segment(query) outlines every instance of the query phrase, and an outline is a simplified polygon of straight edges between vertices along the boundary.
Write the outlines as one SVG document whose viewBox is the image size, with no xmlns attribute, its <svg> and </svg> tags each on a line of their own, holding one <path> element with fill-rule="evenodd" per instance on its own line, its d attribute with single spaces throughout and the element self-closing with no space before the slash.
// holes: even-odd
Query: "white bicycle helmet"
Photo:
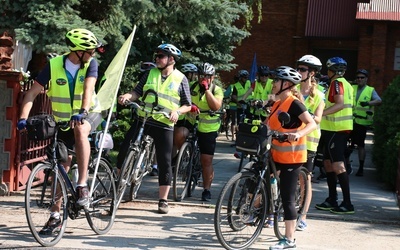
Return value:
<svg viewBox="0 0 400 250">
<path fill-rule="evenodd" d="M 201 68 L 201 74 L 206 75 L 214 75 L 215 73 L 215 67 L 209 63 L 204 63 Z"/>
<path fill-rule="evenodd" d="M 274 77 L 277 78 L 290 81 L 291 82 L 294 84 L 299 84 L 302 78 L 301 74 L 299 73 L 294 69 L 290 67 L 286 66 L 280 66 L 274 70 Z"/>
<path fill-rule="evenodd" d="M 178 48 L 171 44 L 160 44 L 156 49 L 156 51 L 163 51 L 165 53 L 174 57 L 176 61 L 180 58 L 182 54 L 180 50 Z"/>
<path fill-rule="evenodd" d="M 182 73 L 194 73 L 198 72 L 198 68 L 193 64 L 191 63 L 187 63 L 189 64 L 183 64 L 181 70 Z"/>
<path fill-rule="evenodd" d="M 298 60 L 297 59 L 296 66 L 301 65 L 305 65 L 309 67 L 310 68 L 314 69 L 318 72 L 321 70 L 322 66 L 322 64 L 320 60 L 316 57 L 312 55 L 305 55 Z"/>
</svg>

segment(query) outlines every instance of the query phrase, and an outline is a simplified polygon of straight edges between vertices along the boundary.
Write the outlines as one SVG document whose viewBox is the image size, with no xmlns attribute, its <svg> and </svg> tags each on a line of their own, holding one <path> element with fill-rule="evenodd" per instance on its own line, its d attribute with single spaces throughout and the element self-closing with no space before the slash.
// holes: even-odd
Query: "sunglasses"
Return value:
<svg viewBox="0 0 400 250">
<path fill-rule="evenodd" d="M 261 75 L 263 74 L 259 75 L 261 77 L 268 77 L 268 75 Z"/>
<path fill-rule="evenodd" d="M 164 58 L 168 56 L 164 54 L 163 54 L 155 54 L 155 58 L 163 59 Z"/>
<path fill-rule="evenodd" d="M 96 50 L 92 50 L 90 51 L 84 51 L 84 53 L 86 53 L 90 55 L 91 56 L 93 56 L 95 54 Z"/>
<path fill-rule="evenodd" d="M 367 77 L 360 76 L 362 77 L 358 76 L 357 75 L 356 79 L 365 79 Z"/>
<path fill-rule="evenodd" d="M 309 70 L 310 69 L 298 67 L 296 70 L 301 72 L 305 72 Z"/>
</svg>

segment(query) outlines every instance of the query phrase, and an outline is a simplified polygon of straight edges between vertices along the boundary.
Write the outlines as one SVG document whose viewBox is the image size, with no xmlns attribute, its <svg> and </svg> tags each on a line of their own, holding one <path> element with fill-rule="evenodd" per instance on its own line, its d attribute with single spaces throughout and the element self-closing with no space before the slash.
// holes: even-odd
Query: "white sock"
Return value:
<svg viewBox="0 0 400 250">
<path fill-rule="evenodd" d="M 51 212 L 50 216 L 51 218 L 60 219 L 60 213 L 58 212 Z"/>
<path fill-rule="evenodd" d="M 153 164 L 152 168 L 155 169 L 157 169 L 158 165 L 157 164 Z"/>
</svg>

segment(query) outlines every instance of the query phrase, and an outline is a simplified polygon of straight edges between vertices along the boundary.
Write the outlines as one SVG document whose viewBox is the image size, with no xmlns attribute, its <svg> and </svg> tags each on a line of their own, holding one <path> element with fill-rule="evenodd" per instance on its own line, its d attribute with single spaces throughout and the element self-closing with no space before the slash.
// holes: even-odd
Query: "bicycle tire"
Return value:
<svg viewBox="0 0 400 250">
<path fill-rule="evenodd" d="M 135 160 L 132 172 L 131 182 L 129 194 L 127 201 L 131 201 L 137 198 L 137 194 L 140 189 L 144 176 L 151 170 L 148 169 L 151 158 L 150 159 L 151 152 L 146 148 L 142 150 L 142 152 L 145 150 L 143 158 L 139 163 L 140 155 Z"/>
<path fill-rule="evenodd" d="M 214 227 L 218 240 L 223 247 L 229 250 L 234 250 L 246 249 L 252 245 L 257 239 L 263 228 L 267 212 L 268 202 L 264 180 L 263 182 L 259 194 L 255 194 L 260 197 L 260 206 L 249 211 L 249 190 L 254 186 L 257 176 L 254 172 L 248 171 L 244 171 L 234 175 L 224 186 L 218 198 L 215 209 L 214 216 Z"/>
<path fill-rule="evenodd" d="M 180 201 L 184 199 L 188 191 L 188 186 L 189 188 L 190 181 L 192 174 L 192 168 L 190 160 L 193 151 L 191 142 L 185 142 L 179 151 L 177 158 L 177 163 L 175 167 L 173 182 L 173 195 L 175 201 Z"/>
<path fill-rule="evenodd" d="M 303 167 L 301 167 L 299 174 L 296 190 L 295 199 L 295 204 L 297 213 L 296 226 L 300 223 L 301 218 L 304 212 L 304 206 L 306 199 L 307 191 L 310 187 L 310 183 L 307 180 L 308 175 L 308 171 Z M 278 239 L 283 239 L 285 236 L 285 230 L 284 211 L 280 195 L 278 200 L 276 213 L 274 215 L 274 230 L 275 234 Z M 305 185 L 301 185 L 301 183 L 305 183 Z"/>
<path fill-rule="evenodd" d="M 192 163 L 191 164 L 192 168 L 192 172 L 190 177 L 190 181 L 188 187 L 188 197 L 192 197 L 193 194 L 200 178 L 202 173 L 202 168 L 200 158 L 200 152 L 198 146 L 193 153 L 194 155 L 192 159 Z"/>
<path fill-rule="evenodd" d="M 113 176 L 112 167 L 110 163 L 105 159 L 101 158 L 99 164 L 94 188 L 92 193 L 91 202 L 89 206 L 85 208 L 85 214 L 88 222 L 90 226 L 94 232 L 100 235 L 107 233 L 112 227 L 114 223 L 116 211 L 115 207 L 116 197 L 116 193 L 115 182 Z M 94 169 L 96 162 L 96 158 L 92 163 L 92 167 L 89 168 L 88 185 L 90 187 L 93 180 Z"/>
<path fill-rule="evenodd" d="M 136 156 L 136 154 L 134 150 L 130 150 L 125 158 L 125 159 L 121 168 L 120 171 L 116 193 L 117 197 L 116 202 L 116 208 L 117 210 L 123 198 L 126 188 L 128 184 L 132 170 L 133 166 Z"/>
<path fill-rule="evenodd" d="M 61 223 L 57 230 L 53 233 L 44 235 L 40 232 L 43 227 L 50 217 L 51 209 L 53 204 L 52 199 L 52 179 L 54 179 L 56 175 L 50 163 L 38 163 L 30 174 L 26 185 L 25 196 L 25 208 L 26 216 L 29 228 L 36 241 L 42 246 L 49 247 L 56 245 L 62 238 L 66 228 L 68 215 L 67 204 L 68 200 L 67 193 L 67 189 L 61 175 L 57 175 L 57 181 L 59 189 L 56 195 L 61 198 L 61 206 L 60 213 Z"/>
</svg>

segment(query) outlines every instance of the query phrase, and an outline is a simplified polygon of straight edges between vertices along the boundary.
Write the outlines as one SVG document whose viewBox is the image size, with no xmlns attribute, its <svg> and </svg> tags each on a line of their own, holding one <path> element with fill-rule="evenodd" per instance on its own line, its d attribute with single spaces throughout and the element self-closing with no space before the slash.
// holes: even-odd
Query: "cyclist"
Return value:
<svg viewBox="0 0 400 250">
<path fill-rule="evenodd" d="M 359 162 L 359 168 L 355 176 L 363 176 L 364 163 L 366 155 L 365 150 L 365 140 L 368 127 L 369 128 L 373 125 L 373 107 L 380 105 L 382 101 L 374 88 L 367 85 L 368 79 L 369 74 L 367 70 L 363 69 L 359 69 L 356 73 L 356 81 L 357 85 L 353 85 L 354 92 L 354 100 L 353 113 L 354 111 L 353 129 L 351 135 L 351 142 L 352 146 L 357 145 Z M 367 114 L 368 111 L 372 113 L 372 114 Z M 348 159 L 345 160 L 349 163 Z"/>
<path fill-rule="evenodd" d="M 272 91 L 272 79 L 270 79 L 270 70 L 268 66 L 261 66 L 258 68 L 257 75 L 257 79 L 254 84 L 252 84 L 250 88 L 246 93 L 243 98 L 243 99 L 247 99 L 247 98 L 251 93 L 251 97 L 255 100 L 258 100 L 267 101 Z M 254 113 L 255 116 L 260 116 L 262 121 L 266 120 L 267 115 L 266 111 L 262 110 L 256 110 Z"/>
<path fill-rule="evenodd" d="M 189 131 L 193 128 L 191 123 L 185 119 L 186 115 L 187 114 L 181 114 L 178 121 L 175 125 L 174 127 L 173 152 L 173 157 L 172 164 L 174 165 L 176 164 L 175 160 L 178 152 L 181 147 L 189 134 Z M 185 75 L 189 81 L 190 91 L 192 95 L 193 89 L 195 85 L 199 83 L 197 82 L 198 74 L 198 67 L 191 63 L 187 63 L 189 64 L 183 64 L 181 70 L 181 72 L 185 74 Z"/>
<path fill-rule="evenodd" d="M 134 101 L 140 99 L 147 90 L 155 90 L 158 94 L 158 101 L 159 106 L 169 113 L 170 117 L 167 118 L 162 115 L 152 115 L 149 119 L 146 124 L 144 133 L 150 135 L 154 140 L 159 173 L 158 179 L 159 185 L 159 194 L 158 213 L 165 214 L 169 212 L 168 197 L 172 176 L 171 157 L 173 142 L 173 126 L 178 121 L 179 115 L 190 111 L 191 105 L 190 91 L 188 81 L 185 75 L 175 68 L 175 64 L 181 56 L 181 52 L 178 48 L 171 44 L 161 44 L 155 50 L 155 60 L 157 67 L 150 70 L 141 78 L 138 85 L 131 91 L 118 97 L 118 102 L 123 105 L 128 101 Z M 130 140 L 136 136 L 137 129 L 134 136 L 127 135 L 122 145 L 125 145 L 118 155 L 117 160 L 117 167 L 121 168 L 123 162 L 127 152 L 126 150 L 129 146 Z M 133 128 L 139 128 L 141 123 L 140 119 L 144 114 L 138 110 L 138 119 L 134 119 Z M 150 93 L 145 100 L 141 100 L 148 104 L 152 104 L 155 98 Z"/>
<path fill-rule="evenodd" d="M 213 82 L 215 75 L 215 70 L 214 66 L 208 63 L 204 63 L 199 70 L 200 80 L 192 93 L 192 101 L 195 106 L 192 108 L 191 112 L 198 112 L 199 119 L 197 137 L 198 135 L 198 143 L 201 155 L 200 158 L 202 168 L 203 184 L 202 201 L 209 201 L 211 198 L 211 194 L 210 190 L 214 174 L 212 163 L 216 145 L 216 139 L 218 135 L 218 131 L 220 126 L 220 116 L 212 116 L 206 111 L 216 111 L 220 109 L 222 105 L 223 95 L 223 90 Z"/>
<path fill-rule="evenodd" d="M 231 101 L 229 104 L 232 114 L 231 118 L 232 123 L 231 124 L 232 140 L 234 140 L 234 134 L 237 130 L 237 126 L 240 121 L 240 115 L 243 113 L 243 109 L 238 107 L 239 101 L 243 100 L 243 98 L 246 92 L 247 92 L 249 88 L 250 90 L 251 84 L 249 80 L 248 81 L 249 75 L 248 71 L 244 70 L 239 70 L 238 75 L 238 81 L 232 85 Z M 233 113 L 236 112 L 236 115 Z"/>
<path fill-rule="evenodd" d="M 330 211 L 337 214 L 354 214 L 354 207 L 351 202 L 350 195 L 350 191 L 349 178 L 345 166 L 345 151 L 347 147 L 347 142 L 349 135 L 353 128 L 353 113 L 352 109 L 353 101 L 353 88 L 343 76 L 347 68 L 347 63 L 343 58 L 337 57 L 333 57 L 327 60 L 326 65 L 328 69 L 328 75 L 330 79 L 330 85 L 328 90 L 325 95 L 326 107 L 323 112 L 323 116 L 320 124 L 321 130 L 321 134 L 320 143 L 322 143 L 324 158 L 324 167 L 326 171 L 327 181 L 329 192 L 329 197 L 323 202 L 315 205 L 315 207 L 320 210 Z M 343 196 L 343 201 L 338 207 L 337 198 L 337 179 L 339 182 Z"/>
<path fill-rule="evenodd" d="M 312 55 L 305 55 L 295 62 L 297 67 L 296 70 L 301 76 L 301 83 L 297 87 L 297 91 L 299 92 L 301 100 L 303 100 L 306 107 L 312 116 L 315 122 L 319 124 L 322 118 L 322 113 L 325 105 L 324 100 L 324 94 L 319 90 L 317 81 L 315 77 L 318 74 L 322 67 L 321 61 L 316 57 Z M 305 165 L 310 174 L 307 178 L 310 186 L 311 187 L 311 174 L 313 170 L 316 153 L 321 132 L 318 126 L 318 128 L 308 134 L 306 143 L 307 147 L 307 161 Z M 307 198 L 304 208 L 305 213 L 297 227 L 297 230 L 302 231 L 307 228 L 306 217 L 312 197 L 312 191 L 310 187 L 308 191 Z"/>
<path fill-rule="evenodd" d="M 295 197 L 297 184 L 300 168 L 307 160 L 306 142 L 306 135 L 313 131 L 317 126 L 304 104 L 294 96 L 292 92 L 297 84 L 301 81 L 302 77 L 295 69 L 285 66 L 281 66 L 276 69 L 274 73 L 273 86 L 272 93 L 276 95 L 278 99 L 271 108 L 271 112 L 266 122 L 271 130 L 277 131 L 288 135 L 288 142 L 280 142 L 277 140 L 273 140 L 271 150 L 272 158 L 280 172 L 280 192 L 284 209 L 285 231 L 285 238 L 279 241 L 277 245 L 269 247 L 272 249 L 276 249 L 297 248 L 294 237 L 297 215 L 295 204 Z M 282 124 L 278 119 L 278 115 L 283 112 L 287 112 L 290 116 L 290 121 L 286 124 Z"/>
<path fill-rule="evenodd" d="M 46 94 L 50 98 L 52 111 L 56 121 L 70 120 L 70 129 L 66 130 L 60 130 L 58 134 L 58 138 L 66 143 L 67 147 L 71 149 L 75 146 L 79 175 L 77 186 L 77 191 L 79 198 L 76 203 L 81 206 L 86 206 L 89 202 L 87 182 L 86 184 L 90 152 L 90 146 L 88 138 L 90 132 L 95 130 L 102 121 L 101 110 L 94 90 L 98 74 L 98 63 L 93 57 L 96 51 L 102 44 L 89 30 L 83 29 L 74 29 L 67 32 L 65 39 L 70 51 L 68 54 L 57 56 L 51 59 L 44 69 L 40 72 L 31 88 L 25 94 L 22 104 L 20 118 L 18 122 L 18 129 L 24 129 L 26 125 L 26 121 L 36 96 L 46 88 Z M 52 234 L 61 224 L 61 220 L 59 212 L 61 203 L 57 202 L 51 209 L 52 212 L 50 218 L 44 227 L 40 232 L 42 234 Z M 68 160 L 64 165 L 65 170 L 68 172 L 72 158 L 71 155 Z"/>
</svg>

